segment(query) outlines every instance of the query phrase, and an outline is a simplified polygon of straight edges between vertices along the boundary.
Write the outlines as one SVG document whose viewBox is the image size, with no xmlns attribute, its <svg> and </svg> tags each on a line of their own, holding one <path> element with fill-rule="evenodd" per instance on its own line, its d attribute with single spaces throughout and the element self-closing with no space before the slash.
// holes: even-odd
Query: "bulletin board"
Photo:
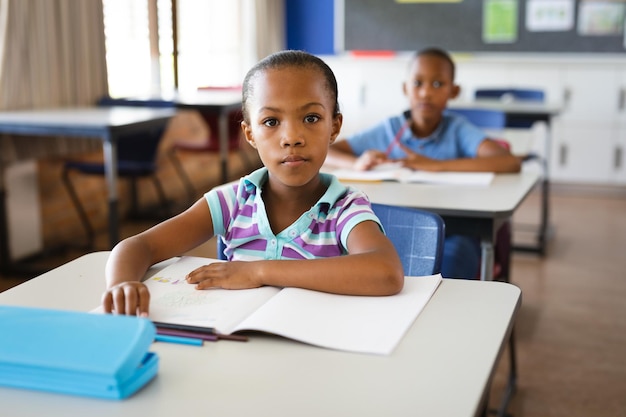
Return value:
<svg viewBox="0 0 626 417">
<path fill-rule="evenodd" d="M 535 0 L 450 0 L 446 1 L 344 0 L 344 47 L 345 51 L 358 50 L 370 50 L 414 51 L 434 45 L 452 52 L 538 52 L 561 53 L 625 53 L 624 15 L 614 11 L 626 10 L 626 0 L 592 2 L 588 0 L 556 0 L 542 4 Z M 541 9 L 547 6 L 570 8 L 571 17 L 556 19 L 542 18 Z M 494 25 L 508 21 L 509 25 L 501 30 Z M 534 12 L 528 19 L 527 12 Z"/>
</svg>

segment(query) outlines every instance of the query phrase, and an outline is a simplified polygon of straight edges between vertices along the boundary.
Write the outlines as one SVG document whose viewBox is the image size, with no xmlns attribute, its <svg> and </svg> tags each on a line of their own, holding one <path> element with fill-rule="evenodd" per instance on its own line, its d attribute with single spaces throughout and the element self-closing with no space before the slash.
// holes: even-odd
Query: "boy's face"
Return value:
<svg viewBox="0 0 626 417">
<path fill-rule="evenodd" d="M 329 145 L 334 141 L 339 133 L 342 120 L 341 115 L 334 115 L 334 101 L 326 86 L 324 77 L 319 70 L 307 68 L 266 69 L 254 78 L 253 94 L 249 98 L 248 106 L 250 123 L 242 123 L 247 141 L 256 148 L 262 161 L 270 172 L 270 180 L 276 180 L 286 186 L 302 186 L 317 178 L 319 170 L 325 160 Z"/>
<path fill-rule="evenodd" d="M 438 121 L 447 105 L 447 101 L 456 97 L 460 90 L 458 86 L 454 84 L 453 80 L 452 69 L 449 62 L 440 57 L 426 55 L 421 56 L 414 60 L 408 75 L 408 77 L 403 86 L 404 93 L 408 97 L 413 119 L 418 122 L 433 120 Z"/>
</svg>

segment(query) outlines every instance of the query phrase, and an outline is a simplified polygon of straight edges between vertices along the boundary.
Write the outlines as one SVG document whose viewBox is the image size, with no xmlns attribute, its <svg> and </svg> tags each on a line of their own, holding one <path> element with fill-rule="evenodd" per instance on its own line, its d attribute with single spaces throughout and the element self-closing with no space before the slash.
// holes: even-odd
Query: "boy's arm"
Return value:
<svg viewBox="0 0 626 417">
<path fill-rule="evenodd" d="M 490 139 L 485 139 L 480 144 L 475 158 L 464 158 L 445 160 L 437 160 L 426 157 L 413 152 L 405 146 L 400 145 L 408 156 L 403 162 L 405 166 L 415 170 L 434 171 L 482 172 L 507 173 L 518 173 L 521 169 L 521 160 L 496 142 Z"/>
<path fill-rule="evenodd" d="M 357 158 L 354 154 L 347 140 L 343 139 L 337 141 L 330 146 L 326 158 L 325 163 L 334 167 L 341 168 L 352 168 L 356 162 Z"/>
<path fill-rule="evenodd" d="M 337 168 L 346 168 L 365 171 L 370 169 L 380 164 L 388 161 L 388 159 L 384 152 L 376 150 L 368 150 L 358 157 L 354 154 L 347 140 L 342 140 L 332 144 L 329 148 L 325 162 L 327 165 Z"/>
</svg>

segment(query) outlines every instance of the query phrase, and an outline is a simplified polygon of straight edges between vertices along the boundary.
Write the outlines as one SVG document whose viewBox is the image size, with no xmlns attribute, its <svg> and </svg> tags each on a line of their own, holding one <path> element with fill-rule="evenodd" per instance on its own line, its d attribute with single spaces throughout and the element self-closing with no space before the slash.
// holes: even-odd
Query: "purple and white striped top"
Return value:
<svg viewBox="0 0 626 417">
<path fill-rule="evenodd" d="M 227 184 L 213 189 L 204 195 L 210 208 L 215 234 L 223 236 L 226 246 L 225 254 L 229 260 L 308 259 L 336 256 L 347 254 L 347 239 L 350 232 L 358 223 L 369 220 L 375 221 L 380 227 L 380 222 L 372 210 L 367 196 L 361 191 L 342 185 L 333 175 L 321 173 L 322 182 L 328 187 L 325 193 L 311 209 L 304 213 L 291 225 L 276 235 L 271 230 L 261 193 L 262 186 L 267 179 L 268 173 L 267 168 L 262 168 L 242 178 L 237 184 Z"/>
</svg>

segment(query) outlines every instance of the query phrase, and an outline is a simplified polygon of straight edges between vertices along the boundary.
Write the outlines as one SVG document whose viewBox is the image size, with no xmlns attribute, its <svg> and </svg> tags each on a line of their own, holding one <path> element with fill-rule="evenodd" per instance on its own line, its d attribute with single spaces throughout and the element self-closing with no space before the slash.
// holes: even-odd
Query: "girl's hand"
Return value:
<svg viewBox="0 0 626 417">
<path fill-rule="evenodd" d="M 378 165 L 389 161 L 385 153 L 380 151 L 374 150 L 368 150 L 358 157 L 354 165 L 354 169 L 363 171 L 371 169 Z"/>
<path fill-rule="evenodd" d="M 241 289 L 256 288 L 262 286 L 261 282 L 255 279 L 255 273 L 258 268 L 254 268 L 255 262 L 229 261 L 231 262 L 215 262 L 198 268 L 188 274 L 185 280 L 191 284 L 196 284 L 196 289 L 222 288 L 227 289 Z"/>
<path fill-rule="evenodd" d="M 150 296 L 148 289 L 142 282 L 132 281 L 120 283 L 106 290 L 102 297 L 102 307 L 106 313 L 124 314 L 133 316 L 136 315 L 144 317 L 148 317 Z"/>
</svg>

